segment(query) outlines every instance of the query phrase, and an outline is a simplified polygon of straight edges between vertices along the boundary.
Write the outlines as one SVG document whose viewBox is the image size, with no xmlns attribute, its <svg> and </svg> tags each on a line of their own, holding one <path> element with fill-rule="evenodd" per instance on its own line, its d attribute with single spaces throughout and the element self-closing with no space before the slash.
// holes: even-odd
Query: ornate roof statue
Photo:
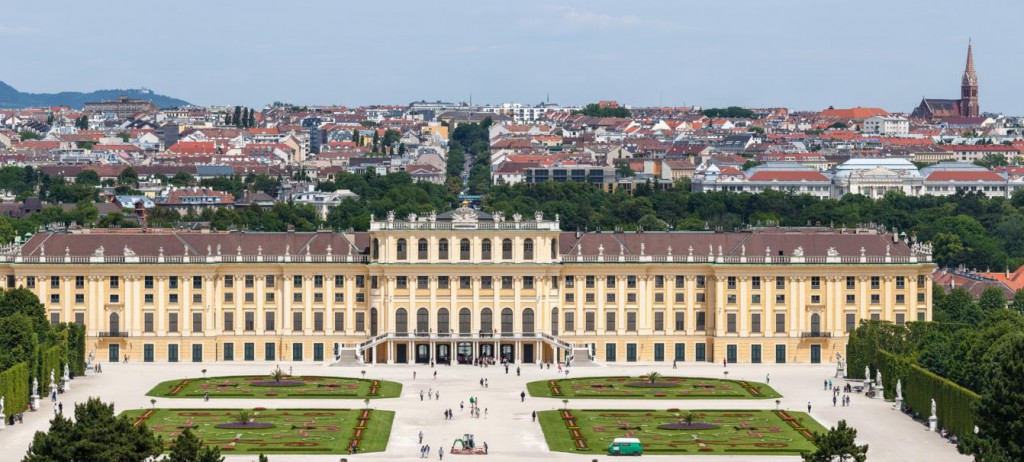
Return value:
<svg viewBox="0 0 1024 462">
<path fill-rule="evenodd" d="M 463 201 L 461 206 L 453 211 L 452 216 L 452 223 L 474 223 L 478 221 L 478 216 L 477 212 L 468 206 L 468 201 Z"/>
<path fill-rule="evenodd" d="M 93 256 L 96 257 L 103 257 L 104 255 L 104 248 L 101 244 L 94 252 Z"/>
<path fill-rule="evenodd" d="M 827 256 L 832 257 L 834 257 L 839 256 L 839 252 L 834 248 L 836 247 L 829 247 L 827 251 Z"/>
<path fill-rule="evenodd" d="M 798 246 L 797 248 L 793 250 L 793 256 L 797 257 L 801 257 L 804 256 L 804 251 L 802 247 L 803 246 Z"/>
<path fill-rule="evenodd" d="M 535 220 L 538 221 L 538 222 L 543 220 L 544 216 L 544 215 L 542 211 L 535 211 Z"/>
<path fill-rule="evenodd" d="M 136 256 L 136 253 L 132 250 L 126 245 L 125 244 L 123 251 L 123 255 L 126 257 L 132 257 Z"/>
</svg>

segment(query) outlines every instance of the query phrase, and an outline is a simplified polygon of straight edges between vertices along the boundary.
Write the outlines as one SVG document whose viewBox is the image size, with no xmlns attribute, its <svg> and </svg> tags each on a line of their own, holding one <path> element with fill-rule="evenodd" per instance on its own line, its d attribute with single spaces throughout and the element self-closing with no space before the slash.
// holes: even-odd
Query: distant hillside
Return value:
<svg viewBox="0 0 1024 462">
<path fill-rule="evenodd" d="M 127 96 L 131 98 L 151 101 L 160 108 L 169 108 L 190 105 L 185 101 L 163 95 L 156 94 L 149 90 L 141 89 L 128 89 L 120 90 L 116 89 L 95 91 L 87 93 L 77 92 L 63 92 L 51 94 L 40 93 L 38 94 L 21 92 L 0 80 L 0 108 L 14 108 L 60 106 L 67 106 L 78 109 L 82 108 L 86 102 L 96 102 L 116 99 L 121 96 Z"/>
</svg>

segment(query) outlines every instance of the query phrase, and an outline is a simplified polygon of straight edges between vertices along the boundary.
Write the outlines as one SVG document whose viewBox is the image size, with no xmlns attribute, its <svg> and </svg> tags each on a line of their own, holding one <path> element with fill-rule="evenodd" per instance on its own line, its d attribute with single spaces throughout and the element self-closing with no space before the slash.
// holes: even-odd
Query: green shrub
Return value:
<svg viewBox="0 0 1024 462">
<path fill-rule="evenodd" d="M 29 366 L 27 362 L 22 362 L 0 373 L 0 393 L 5 399 L 5 412 L 8 416 L 26 411 L 28 409 L 30 390 L 30 381 Z"/>
</svg>

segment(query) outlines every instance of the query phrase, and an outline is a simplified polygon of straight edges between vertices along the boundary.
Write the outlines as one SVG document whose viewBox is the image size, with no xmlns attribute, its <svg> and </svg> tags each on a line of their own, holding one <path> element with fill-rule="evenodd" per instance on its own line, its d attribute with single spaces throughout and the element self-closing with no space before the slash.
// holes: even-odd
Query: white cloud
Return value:
<svg viewBox="0 0 1024 462">
<path fill-rule="evenodd" d="M 563 18 L 571 26 L 586 28 L 605 29 L 631 27 L 640 25 L 642 21 L 638 16 L 632 15 L 624 15 L 620 16 L 587 11 L 581 11 L 573 9 L 566 9 Z"/>
</svg>

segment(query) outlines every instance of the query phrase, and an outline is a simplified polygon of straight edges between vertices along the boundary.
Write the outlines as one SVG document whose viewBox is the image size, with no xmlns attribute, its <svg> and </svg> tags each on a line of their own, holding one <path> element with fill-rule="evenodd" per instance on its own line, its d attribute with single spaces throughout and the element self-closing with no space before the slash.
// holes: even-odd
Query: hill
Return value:
<svg viewBox="0 0 1024 462">
<path fill-rule="evenodd" d="M 151 101 L 160 108 L 169 108 L 190 105 L 186 101 L 171 97 L 154 93 L 150 90 L 142 89 L 118 89 L 100 90 L 86 93 L 80 92 L 38 93 L 23 93 L 0 80 L 0 108 L 10 109 L 14 108 L 60 106 L 67 106 L 80 109 L 87 102 L 95 102 L 116 99 L 121 96 Z"/>
</svg>

